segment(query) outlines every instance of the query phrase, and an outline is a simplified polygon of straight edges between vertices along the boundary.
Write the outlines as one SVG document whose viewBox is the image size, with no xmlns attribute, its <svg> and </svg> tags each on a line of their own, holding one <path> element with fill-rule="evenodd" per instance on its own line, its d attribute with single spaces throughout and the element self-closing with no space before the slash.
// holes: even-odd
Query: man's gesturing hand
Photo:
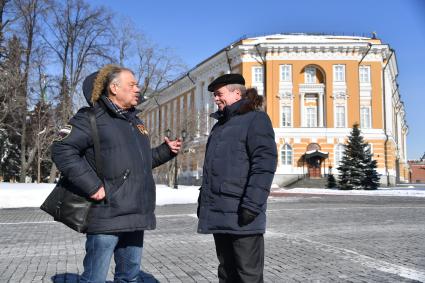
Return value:
<svg viewBox="0 0 425 283">
<path fill-rule="evenodd" d="M 97 192 L 91 196 L 91 198 L 97 201 L 99 201 L 105 198 L 105 191 L 103 186 L 101 186 Z"/>
<path fill-rule="evenodd" d="M 182 144 L 182 140 L 179 138 L 175 140 L 171 141 L 170 142 L 169 138 L 165 137 L 164 140 L 165 142 L 169 147 L 172 152 L 176 154 L 180 151 Z"/>
</svg>

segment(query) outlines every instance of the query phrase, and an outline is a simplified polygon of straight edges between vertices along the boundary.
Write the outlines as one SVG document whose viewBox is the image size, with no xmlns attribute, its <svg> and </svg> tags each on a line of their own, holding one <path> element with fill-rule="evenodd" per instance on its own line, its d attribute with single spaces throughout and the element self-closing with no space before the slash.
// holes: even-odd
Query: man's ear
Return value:
<svg viewBox="0 0 425 283">
<path fill-rule="evenodd" d="M 109 94 L 115 96 L 117 93 L 117 85 L 114 83 L 109 85 L 109 90 L 110 90 Z"/>
<path fill-rule="evenodd" d="M 242 94 L 240 89 L 239 89 L 234 90 L 238 93 L 240 99 L 241 97 L 242 99 Z"/>
</svg>

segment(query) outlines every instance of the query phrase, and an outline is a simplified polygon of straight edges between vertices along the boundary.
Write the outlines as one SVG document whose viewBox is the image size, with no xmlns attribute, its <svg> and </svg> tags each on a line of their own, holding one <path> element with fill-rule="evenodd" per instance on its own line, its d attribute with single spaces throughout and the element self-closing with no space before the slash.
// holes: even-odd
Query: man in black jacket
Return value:
<svg viewBox="0 0 425 283">
<path fill-rule="evenodd" d="M 277 153 L 272 124 L 267 114 L 259 110 L 262 103 L 262 97 L 258 95 L 255 89 L 245 90 L 245 79 L 240 74 L 226 74 L 216 79 L 208 86 L 208 90 L 213 92 L 218 111 L 210 115 L 218 120 L 212 129 L 207 143 L 203 171 L 203 180 L 199 200 L 199 215 L 198 233 L 212 233 L 214 237 L 219 264 L 218 271 L 219 282 L 263 282 L 264 252 L 264 243 L 263 236 L 266 224 L 266 204 L 277 163 Z"/>
<path fill-rule="evenodd" d="M 143 244 L 144 230 L 154 229 L 156 225 L 154 212 L 155 206 L 155 186 L 152 174 L 152 169 L 172 159 L 181 148 L 181 140 L 171 141 L 165 138 L 165 143 L 151 150 L 147 129 L 141 120 L 137 117 L 138 111 L 134 108 L 138 103 L 140 89 L 131 70 L 113 65 L 107 65 L 98 72 L 87 77 L 83 84 L 84 94 L 89 104 L 94 107 L 100 143 L 100 151 L 104 180 L 100 179 L 96 171 L 93 143 L 87 107 L 80 110 L 61 131 L 59 136 L 52 146 L 52 158 L 63 175 L 87 196 L 96 201 L 90 212 L 86 243 L 86 253 L 83 264 L 85 269 L 79 282 L 105 282 L 109 268 L 110 261 L 113 254 L 116 264 L 114 282 L 137 282 L 140 267 Z"/>
</svg>

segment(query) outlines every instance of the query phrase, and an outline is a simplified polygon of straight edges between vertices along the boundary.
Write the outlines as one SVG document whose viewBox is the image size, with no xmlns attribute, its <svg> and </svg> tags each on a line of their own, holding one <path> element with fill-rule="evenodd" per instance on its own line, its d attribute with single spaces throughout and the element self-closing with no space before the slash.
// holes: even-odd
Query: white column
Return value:
<svg viewBox="0 0 425 283">
<path fill-rule="evenodd" d="M 199 137 L 202 130 L 201 127 L 201 119 L 203 119 L 202 115 L 203 111 L 202 111 L 204 103 L 203 90 L 204 83 L 202 81 L 198 81 L 196 85 L 194 100 L 195 100 L 195 105 L 194 110 L 196 114 L 196 117 L 194 123 L 196 128 L 195 131 L 197 137 Z"/>
<path fill-rule="evenodd" d="M 300 93 L 301 98 L 300 101 L 300 111 L 301 115 L 300 117 L 301 123 L 301 127 L 304 127 L 305 125 L 304 108 L 304 99 L 305 93 Z"/>
<path fill-rule="evenodd" d="M 205 123 L 203 131 L 205 135 L 209 135 L 209 129 L 210 119 L 212 119 L 208 116 L 211 114 L 210 111 L 210 99 L 209 95 L 210 95 L 209 91 L 207 89 L 207 84 L 204 84 L 203 95 L 204 93 L 204 105 L 205 119 Z"/>
<path fill-rule="evenodd" d="M 318 105 L 319 119 L 319 127 L 323 127 L 323 92 L 320 92 L 319 95 Z"/>
</svg>

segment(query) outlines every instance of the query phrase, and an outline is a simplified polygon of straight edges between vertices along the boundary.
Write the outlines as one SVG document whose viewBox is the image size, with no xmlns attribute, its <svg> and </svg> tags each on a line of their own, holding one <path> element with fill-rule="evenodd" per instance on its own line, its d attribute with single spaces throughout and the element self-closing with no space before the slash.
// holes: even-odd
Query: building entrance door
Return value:
<svg viewBox="0 0 425 283">
<path fill-rule="evenodd" d="M 319 157 L 315 157 L 308 159 L 308 163 L 307 161 L 308 167 L 308 174 L 310 178 L 321 178 L 321 158 Z"/>
</svg>

